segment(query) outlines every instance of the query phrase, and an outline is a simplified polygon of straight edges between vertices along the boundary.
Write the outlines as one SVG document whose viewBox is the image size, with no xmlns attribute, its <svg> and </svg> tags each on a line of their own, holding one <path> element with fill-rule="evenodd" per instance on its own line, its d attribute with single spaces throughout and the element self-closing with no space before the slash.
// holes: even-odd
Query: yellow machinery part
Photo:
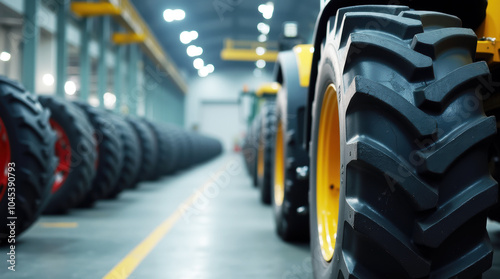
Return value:
<svg viewBox="0 0 500 279">
<path fill-rule="evenodd" d="M 300 81 L 300 87 L 308 87 L 309 85 L 311 65 L 312 65 L 312 57 L 314 52 L 314 48 L 312 44 L 305 44 L 303 45 L 298 45 L 293 48 L 294 53 L 296 56 L 297 63 Z"/>
<path fill-rule="evenodd" d="M 279 121 L 277 129 L 275 147 L 274 184 L 274 201 L 277 206 L 281 206 L 284 200 L 284 166 L 283 133 L 283 127 L 281 121 Z"/>
<path fill-rule="evenodd" d="M 500 40 L 500 0 L 489 0 L 485 19 L 481 26 L 475 31 L 479 39 L 477 49 L 476 57 L 481 60 L 485 60 L 489 64 L 500 63 L 500 42 L 497 41 Z"/>
<path fill-rule="evenodd" d="M 319 241 L 323 257 L 325 261 L 332 261 L 337 234 L 338 220 L 339 210 L 341 165 L 340 148 L 340 133 L 339 112 L 337 98 L 337 93 L 333 84 L 330 84 L 327 88 L 324 96 L 321 111 L 318 135 L 316 170 L 316 202 L 318 233 Z"/>
<path fill-rule="evenodd" d="M 264 95 L 276 95 L 281 87 L 282 86 L 278 83 L 274 82 L 270 83 L 266 83 L 260 86 L 258 90 L 255 92 L 256 96 L 261 97 Z"/>
</svg>

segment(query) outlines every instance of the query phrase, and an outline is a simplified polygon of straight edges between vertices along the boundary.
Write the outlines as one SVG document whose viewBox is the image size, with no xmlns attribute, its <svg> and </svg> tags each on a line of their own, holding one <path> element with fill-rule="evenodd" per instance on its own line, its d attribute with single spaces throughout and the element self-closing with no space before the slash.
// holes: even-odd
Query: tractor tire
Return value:
<svg viewBox="0 0 500 279">
<path fill-rule="evenodd" d="M 76 102 L 75 104 L 84 111 L 93 127 L 95 132 L 94 136 L 97 142 L 97 154 L 96 173 L 93 179 L 91 189 L 79 206 L 86 208 L 92 207 L 97 200 L 102 199 L 109 195 L 118 180 L 123 163 L 123 156 L 122 149 L 123 144 L 120 139 L 120 135 L 116 127 L 106 111 L 101 110 L 84 103 Z"/>
<path fill-rule="evenodd" d="M 271 205 L 271 198 L 272 194 L 271 190 L 273 183 L 272 179 L 274 150 L 276 131 L 276 125 L 277 121 L 276 114 L 276 102 L 266 102 L 261 111 L 262 118 L 261 119 L 261 140 L 259 146 L 260 149 L 258 167 L 258 186 L 260 194 L 260 201 L 264 204 Z"/>
<path fill-rule="evenodd" d="M 253 151 L 254 156 L 251 162 L 252 168 L 251 166 L 252 172 L 252 182 L 254 187 L 258 187 L 258 180 L 259 172 L 263 172 L 263 163 L 259 169 L 259 157 L 263 155 L 263 147 L 261 147 L 261 116 L 259 113 L 255 118 L 252 127 L 253 132 L 252 133 L 253 137 L 251 140 L 251 144 Z"/>
<path fill-rule="evenodd" d="M 132 185 L 136 185 L 141 182 L 149 180 L 152 178 L 156 161 L 158 156 L 156 139 L 153 133 L 145 123 L 141 119 L 129 117 L 126 119 L 131 126 L 132 126 L 137 135 L 139 139 L 141 157 L 140 158 L 140 165 L 139 169 L 138 174 L 135 181 Z"/>
<path fill-rule="evenodd" d="M 177 148 L 173 144 L 172 137 L 169 133 L 166 128 L 155 123 L 145 120 L 146 123 L 153 133 L 155 137 L 158 144 L 158 155 L 156 163 L 154 165 L 154 172 L 153 179 L 156 180 L 166 175 L 171 173 L 175 165 L 175 156 Z"/>
<path fill-rule="evenodd" d="M 36 96 L 28 92 L 18 83 L 0 76 L 0 208 L 0 244 L 15 244 L 15 240 L 8 236 L 18 236 L 36 221 L 48 200 L 54 179 L 54 173 L 57 163 L 54 150 L 56 137 L 49 124 L 50 112 L 41 106 Z M 8 227 L 14 221 L 14 226 Z M 9 208 L 15 207 L 14 212 Z M 14 217 L 18 219 L 9 219 Z"/>
<path fill-rule="evenodd" d="M 139 139 L 136 133 L 128 122 L 124 120 L 121 116 L 109 113 L 109 116 L 119 133 L 121 142 L 123 143 L 122 149 L 123 157 L 123 164 L 118 179 L 110 193 L 106 197 L 112 199 L 117 197 L 119 193 L 126 189 L 135 188 L 135 182 L 139 173 L 141 161 L 141 153 Z"/>
<path fill-rule="evenodd" d="M 55 174 L 55 181 L 51 188 L 52 194 L 43 214 L 65 214 L 70 209 L 77 206 L 84 198 L 91 188 L 91 183 L 95 174 L 96 148 L 96 143 L 93 137 L 94 130 L 88 119 L 82 110 L 69 101 L 53 96 L 40 96 L 39 99 L 42 105 L 51 112 L 50 122 L 52 129 L 56 131 L 57 136 L 57 140 L 55 144 L 55 153 L 59 160 Z"/>
<path fill-rule="evenodd" d="M 305 108 L 307 101 L 307 87 L 301 86 L 298 68 L 298 61 L 293 50 L 279 53 L 278 61 L 281 71 L 280 82 L 282 86 L 277 95 L 277 123 L 275 142 L 275 154 L 273 160 L 274 169 L 272 175 L 272 181 L 274 185 L 272 189 L 272 201 L 277 234 L 285 241 L 301 242 L 309 240 L 309 223 L 308 200 L 309 183 L 308 176 L 309 156 L 303 145 L 304 139 L 304 130 Z"/>
<path fill-rule="evenodd" d="M 321 55 L 312 113 L 313 120 L 311 145 L 310 200 L 310 228 L 313 271 L 316 278 L 479 278 L 492 264 L 492 249 L 486 229 L 486 219 L 489 208 L 497 203 L 498 185 L 490 176 L 488 168 L 488 142 L 496 132 L 496 118 L 485 116 L 475 89 L 480 85 L 480 78 L 489 76 L 488 66 L 483 62 L 474 63 L 477 38 L 472 30 L 460 28 L 460 20 L 456 17 L 434 12 L 411 11 L 402 6 L 358 6 L 339 9 L 331 24 L 333 28 L 320 50 Z"/>
<path fill-rule="evenodd" d="M 498 129 L 500 126 L 500 67 L 496 67 L 498 68 L 492 69 L 492 82 L 491 86 L 483 88 L 483 95 L 485 95 L 484 106 L 485 111 L 487 116 L 495 116 L 497 121 L 497 133 L 490 147 L 489 152 L 490 172 L 495 180 L 500 181 L 500 134 L 498 133 Z M 498 204 L 492 208 L 488 216 L 490 219 L 495 221 L 500 222 L 500 204 Z M 499 199 L 500 201 L 500 194 Z"/>
</svg>

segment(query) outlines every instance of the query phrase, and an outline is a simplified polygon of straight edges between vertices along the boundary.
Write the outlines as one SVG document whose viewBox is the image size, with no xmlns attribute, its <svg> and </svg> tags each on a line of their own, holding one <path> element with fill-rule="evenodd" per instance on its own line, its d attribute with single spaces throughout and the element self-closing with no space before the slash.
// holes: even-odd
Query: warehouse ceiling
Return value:
<svg viewBox="0 0 500 279">
<path fill-rule="evenodd" d="M 241 68 L 253 71 L 256 67 L 255 62 L 223 61 L 220 57 L 220 53 L 224 46 L 224 39 L 257 41 L 260 32 L 257 28 L 258 23 L 263 22 L 270 26 L 270 31 L 268 35 L 268 42 L 277 42 L 283 31 L 283 23 L 287 21 L 296 21 L 298 25 L 299 36 L 303 38 L 305 42 L 311 42 L 315 21 L 319 11 L 319 1 L 287 0 L 279 0 L 271 1 L 274 6 L 273 16 L 266 20 L 258 10 L 259 5 L 269 3 L 269 1 L 239 0 L 192 0 L 188 1 L 182 0 L 131 0 L 138 11 L 148 24 L 164 48 L 173 59 L 181 71 L 189 77 L 197 76 L 198 72 L 193 66 L 193 61 L 196 57 L 188 57 L 186 50 L 190 44 L 203 48 L 203 53 L 198 57 L 204 59 L 205 64 L 211 64 L 215 65 L 215 71 L 225 69 Z M 178 21 L 166 22 L 162 13 L 167 9 L 181 9 L 185 11 L 185 19 Z M 180 33 L 184 31 L 194 31 L 198 31 L 198 38 L 187 45 L 180 42 Z M 273 64 L 268 62 L 265 69 L 272 70 Z"/>
</svg>

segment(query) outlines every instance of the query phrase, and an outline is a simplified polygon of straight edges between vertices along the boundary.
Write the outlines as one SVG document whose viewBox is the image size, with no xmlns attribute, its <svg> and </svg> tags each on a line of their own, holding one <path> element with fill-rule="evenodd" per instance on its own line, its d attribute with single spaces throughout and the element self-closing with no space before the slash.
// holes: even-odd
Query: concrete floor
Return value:
<svg viewBox="0 0 500 279">
<path fill-rule="evenodd" d="M 271 210 L 259 203 L 257 191 L 251 185 L 239 155 L 225 155 L 206 164 L 158 182 L 142 184 L 139 189 L 123 193 L 118 200 L 99 202 L 93 210 L 75 210 L 65 216 L 44 216 L 28 231 L 19 238 L 16 248 L 16 272 L 7 271 L 6 247 L 0 249 L 0 278 L 101 278 L 107 274 L 156 228 L 178 212 L 176 208 L 195 194 L 194 203 L 183 207 L 184 215 L 178 219 L 131 274 L 129 278 L 195 278 L 199 279 L 210 278 L 224 279 L 228 278 L 312 278 L 308 245 L 294 245 L 283 243 L 275 234 Z M 483 278 L 500 278 L 500 225 L 491 223 L 487 225 L 497 252 L 494 258 L 494 267 Z M 221 179 L 199 193 L 200 187 L 212 181 L 210 173 Z M 228 178 L 228 187 L 224 182 L 224 178 Z M 216 176 L 223 171 L 226 175 Z"/>
</svg>

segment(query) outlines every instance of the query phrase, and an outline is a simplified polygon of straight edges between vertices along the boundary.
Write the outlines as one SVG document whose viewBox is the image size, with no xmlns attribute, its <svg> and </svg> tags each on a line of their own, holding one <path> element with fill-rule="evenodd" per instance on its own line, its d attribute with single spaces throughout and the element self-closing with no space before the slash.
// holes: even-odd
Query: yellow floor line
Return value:
<svg viewBox="0 0 500 279">
<path fill-rule="evenodd" d="M 41 227 L 46 228 L 76 228 L 78 227 L 78 223 L 74 222 L 41 222 L 40 225 Z"/>
<path fill-rule="evenodd" d="M 192 195 L 176 209 L 176 211 L 164 221 L 145 239 L 138 245 L 120 262 L 107 274 L 102 279 L 127 279 L 137 267 L 144 259 L 157 245 L 183 215 L 188 207 L 199 197 L 202 189 L 212 180 L 210 179 L 194 192 L 194 194 Z M 222 168 L 215 172 L 218 173 Z"/>
</svg>

